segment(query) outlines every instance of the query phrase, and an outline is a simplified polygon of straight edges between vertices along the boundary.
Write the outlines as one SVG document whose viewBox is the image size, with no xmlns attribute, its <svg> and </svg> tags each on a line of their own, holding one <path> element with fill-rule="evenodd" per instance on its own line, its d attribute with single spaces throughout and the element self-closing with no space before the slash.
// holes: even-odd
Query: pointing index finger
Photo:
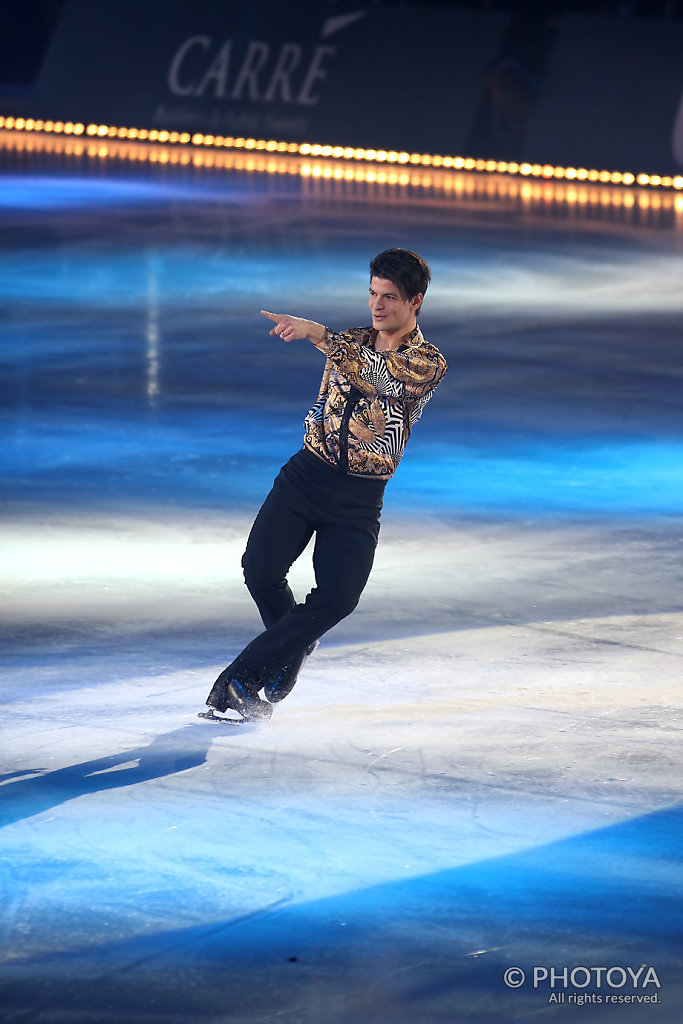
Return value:
<svg viewBox="0 0 683 1024">
<path fill-rule="evenodd" d="M 261 314 L 265 317 L 270 319 L 276 323 L 278 323 L 282 319 L 281 315 L 274 314 L 265 310 L 260 310 Z"/>
</svg>

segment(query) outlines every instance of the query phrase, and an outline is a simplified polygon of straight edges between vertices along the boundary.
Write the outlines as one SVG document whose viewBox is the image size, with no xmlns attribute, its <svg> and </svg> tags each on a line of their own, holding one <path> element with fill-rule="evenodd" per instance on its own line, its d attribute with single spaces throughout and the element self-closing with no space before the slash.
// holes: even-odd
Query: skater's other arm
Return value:
<svg viewBox="0 0 683 1024">
<path fill-rule="evenodd" d="M 420 399 L 432 393 L 447 371 L 446 361 L 439 351 L 424 339 L 417 328 L 398 350 L 374 351 L 361 342 L 362 335 L 368 333 L 359 328 L 344 332 L 326 331 L 324 343 L 318 346 L 326 355 L 342 376 L 370 398 L 378 396 L 405 401 Z"/>
</svg>

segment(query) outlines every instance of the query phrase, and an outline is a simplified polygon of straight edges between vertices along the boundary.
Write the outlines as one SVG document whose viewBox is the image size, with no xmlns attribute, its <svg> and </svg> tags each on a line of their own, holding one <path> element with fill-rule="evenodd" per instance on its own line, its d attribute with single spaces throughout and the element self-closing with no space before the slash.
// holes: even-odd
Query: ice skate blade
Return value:
<svg viewBox="0 0 683 1024">
<path fill-rule="evenodd" d="M 244 718 L 238 718 L 222 717 L 214 713 L 213 709 L 209 709 L 207 712 L 198 712 L 198 717 L 214 723 L 225 724 L 232 726 L 240 726 L 254 723 L 250 723 L 248 719 Z"/>
</svg>

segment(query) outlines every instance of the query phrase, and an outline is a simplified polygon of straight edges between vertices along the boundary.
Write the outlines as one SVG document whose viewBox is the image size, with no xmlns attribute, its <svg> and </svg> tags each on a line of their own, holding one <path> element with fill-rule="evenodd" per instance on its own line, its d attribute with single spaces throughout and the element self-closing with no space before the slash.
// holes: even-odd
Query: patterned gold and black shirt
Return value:
<svg viewBox="0 0 683 1024">
<path fill-rule="evenodd" d="M 316 345 L 327 357 L 317 402 L 306 416 L 304 446 L 326 461 L 353 476 L 387 480 L 391 477 L 399 464 L 412 429 L 446 372 L 446 361 L 438 350 L 424 339 L 417 326 L 396 351 L 375 351 L 374 346 L 378 332 L 371 328 L 355 328 L 339 333 L 327 330 L 324 341 Z"/>
</svg>

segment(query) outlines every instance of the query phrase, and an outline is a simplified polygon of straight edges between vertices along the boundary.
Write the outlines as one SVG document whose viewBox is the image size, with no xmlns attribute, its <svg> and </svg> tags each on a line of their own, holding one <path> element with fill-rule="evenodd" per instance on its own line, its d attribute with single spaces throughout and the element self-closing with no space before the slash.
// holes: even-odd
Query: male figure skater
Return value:
<svg viewBox="0 0 683 1024">
<path fill-rule="evenodd" d="M 369 298 L 372 326 L 335 333 L 319 323 L 295 316 L 260 311 L 276 325 L 269 332 L 288 342 L 305 338 L 327 357 L 317 401 L 306 417 L 303 446 L 281 470 L 252 527 L 242 562 L 246 584 L 266 627 L 218 677 L 206 701 L 212 710 L 201 715 L 213 720 L 230 708 L 248 721 L 268 720 L 274 704 L 291 692 L 303 662 L 323 634 L 355 609 L 369 576 L 377 543 L 384 488 L 398 466 L 412 429 L 447 369 L 441 353 L 424 339 L 416 319 L 431 277 L 428 263 L 416 253 L 402 249 L 388 249 L 371 260 Z M 316 584 L 302 604 L 297 603 L 287 582 L 287 573 L 315 532 L 313 563 Z"/>
</svg>

